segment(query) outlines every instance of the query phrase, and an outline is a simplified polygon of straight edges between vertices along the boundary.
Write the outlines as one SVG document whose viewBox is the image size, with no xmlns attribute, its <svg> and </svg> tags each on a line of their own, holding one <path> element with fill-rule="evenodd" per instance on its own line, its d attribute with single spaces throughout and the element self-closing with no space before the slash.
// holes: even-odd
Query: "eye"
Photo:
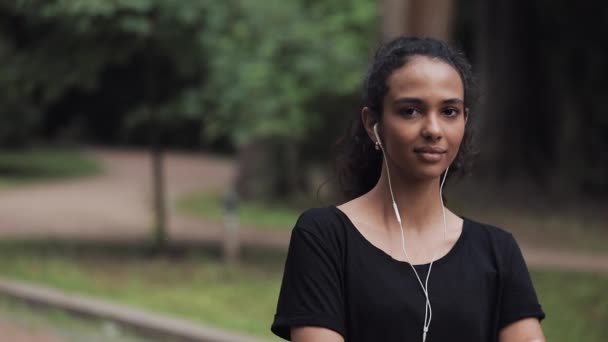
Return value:
<svg viewBox="0 0 608 342">
<path fill-rule="evenodd" d="M 460 112 L 461 111 L 457 108 L 446 108 L 443 112 L 443 114 L 450 117 L 457 116 Z"/>
<path fill-rule="evenodd" d="M 416 108 L 414 107 L 405 107 L 398 110 L 399 114 L 400 114 L 404 116 L 413 116 L 421 112 Z"/>
</svg>

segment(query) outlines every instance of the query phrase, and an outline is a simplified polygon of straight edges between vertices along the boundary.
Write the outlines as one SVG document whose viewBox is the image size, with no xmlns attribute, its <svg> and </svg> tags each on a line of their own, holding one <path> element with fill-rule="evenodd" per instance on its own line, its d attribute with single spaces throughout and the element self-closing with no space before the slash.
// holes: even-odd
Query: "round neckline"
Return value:
<svg viewBox="0 0 608 342">
<path fill-rule="evenodd" d="M 347 214 L 336 206 L 334 205 L 329 206 L 346 220 L 348 226 L 354 231 L 356 236 L 366 245 L 372 248 L 378 254 L 397 264 L 410 266 L 410 263 L 393 258 L 393 257 L 367 239 L 355 225 Z M 470 221 L 467 217 L 459 216 L 463 220 L 461 232 L 457 240 L 448 252 L 440 258 L 434 260 L 433 265 L 436 265 L 444 263 L 458 250 L 463 243 L 464 237 L 468 229 Z M 419 264 L 411 264 L 415 267 L 425 267 L 430 265 L 430 261 L 429 263 Z"/>
</svg>

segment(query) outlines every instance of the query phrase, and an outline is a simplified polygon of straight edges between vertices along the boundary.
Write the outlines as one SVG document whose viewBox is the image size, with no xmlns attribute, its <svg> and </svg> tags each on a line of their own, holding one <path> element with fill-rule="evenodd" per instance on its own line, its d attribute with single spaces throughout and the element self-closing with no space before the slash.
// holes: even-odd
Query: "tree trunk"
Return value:
<svg viewBox="0 0 608 342">
<path fill-rule="evenodd" d="M 408 1 L 409 7 L 406 31 L 409 34 L 426 37 L 431 37 L 446 40 L 450 39 L 452 29 L 453 7 L 453 0 L 427 0 L 423 1 L 413 0 Z"/>
<path fill-rule="evenodd" d="M 166 208 L 166 195 L 164 169 L 164 152 L 161 141 L 161 134 L 159 125 L 156 118 L 151 109 L 149 109 L 152 128 L 152 143 L 150 148 L 152 165 L 152 171 L 154 207 L 154 245 L 154 249 L 159 252 L 167 251 L 168 243 Z"/>
<path fill-rule="evenodd" d="M 557 129 L 554 115 L 556 111 L 552 84 L 548 84 L 542 72 L 547 72 L 542 57 L 542 49 L 538 39 L 540 30 L 535 6 L 524 0 L 499 0 L 485 4 L 479 4 L 480 12 L 478 16 L 482 22 L 478 30 L 489 33 L 482 33 L 478 42 L 479 56 L 483 58 L 483 89 L 485 96 L 482 108 L 475 113 L 483 120 L 478 133 L 484 143 L 482 153 L 483 166 L 489 175 L 503 179 L 513 178 L 534 180 L 538 185 L 547 185 L 545 174 L 555 160 L 555 133 Z M 518 25 L 511 25 L 517 21 Z"/>
<path fill-rule="evenodd" d="M 388 41 L 400 35 L 414 35 L 424 37 L 430 37 L 447 40 L 451 37 L 451 30 L 453 6 L 453 0 L 426 0 L 422 1 L 414 0 L 384 0 L 381 2 L 382 24 L 382 37 L 384 41 Z"/>
<path fill-rule="evenodd" d="M 381 11 L 382 17 L 380 21 L 381 24 L 382 40 L 386 42 L 396 37 L 406 33 L 406 16 L 408 9 L 408 1 L 404 0 L 381 0 Z"/>
<path fill-rule="evenodd" d="M 262 199 L 273 196 L 276 182 L 277 165 L 280 165 L 270 143 L 267 139 L 254 139 L 249 142 L 240 146 L 238 154 L 238 170 L 235 188 L 240 198 L 247 199 L 255 198 L 256 199 Z"/>
<path fill-rule="evenodd" d="M 148 117 L 149 131 L 149 139 L 151 156 L 153 200 L 154 204 L 154 223 L 153 248 L 158 253 L 167 252 L 168 244 L 168 231 L 166 209 L 166 196 L 164 171 L 163 128 L 159 114 L 156 109 L 158 103 L 159 91 L 158 84 L 159 80 L 158 73 L 158 56 L 155 55 L 152 48 L 153 44 L 152 38 L 148 38 L 146 42 L 148 53 L 146 61 L 146 69 L 145 100 L 145 104 Z M 154 13 L 152 21 L 156 21 L 156 17 Z"/>
<path fill-rule="evenodd" d="M 260 138 L 252 141 L 240 147 L 238 160 L 239 168 L 236 183 L 237 194 L 244 199 L 252 198 L 266 200 L 281 200 L 292 199 L 306 192 L 307 188 L 306 175 L 307 170 L 303 165 L 297 144 L 292 141 Z"/>
</svg>

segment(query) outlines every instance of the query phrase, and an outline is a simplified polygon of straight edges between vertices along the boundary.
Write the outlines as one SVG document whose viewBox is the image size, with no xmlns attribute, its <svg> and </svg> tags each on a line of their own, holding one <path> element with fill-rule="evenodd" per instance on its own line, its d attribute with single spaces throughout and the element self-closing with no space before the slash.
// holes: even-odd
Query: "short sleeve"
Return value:
<svg viewBox="0 0 608 342">
<path fill-rule="evenodd" d="M 271 328 L 272 332 L 283 339 L 291 340 L 290 331 L 291 327 L 300 326 L 315 326 L 327 328 L 335 331 L 344 336 L 344 312 L 342 284 L 341 278 L 342 270 L 338 251 L 334 248 L 329 248 L 330 244 L 325 241 L 318 235 L 300 225 L 296 224 L 291 235 L 276 312 Z"/>
<path fill-rule="evenodd" d="M 506 268 L 503 287 L 503 293 L 500 310 L 499 328 L 501 329 L 513 322 L 526 318 L 536 317 L 540 320 L 544 319 L 545 315 L 540 305 L 527 267 L 521 251 L 513 236 L 508 234 Z"/>
</svg>

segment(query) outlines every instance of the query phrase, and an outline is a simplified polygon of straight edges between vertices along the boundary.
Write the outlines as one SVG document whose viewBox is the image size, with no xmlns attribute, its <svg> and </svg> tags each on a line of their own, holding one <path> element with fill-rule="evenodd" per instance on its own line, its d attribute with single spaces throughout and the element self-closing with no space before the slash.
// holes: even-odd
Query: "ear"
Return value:
<svg viewBox="0 0 608 342">
<path fill-rule="evenodd" d="M 468 107 L 464 109 L 464 115 L 465 125 L 466 125 L 469 115 L 469 109 Z"/>
<path fill-rule="evenodd" d="M 370 140 L 375 144 L 376 140 L 373 128 L 374 124 L 378 123 L 379 121 L 377 116 L 372 110 L 365 106 L 362 110 L 361 114 L 361 118 L 363 126 L 365 129 Z M 378 127 L 378 130 L 380 130 L 380 127 Z"/>
</svg>

